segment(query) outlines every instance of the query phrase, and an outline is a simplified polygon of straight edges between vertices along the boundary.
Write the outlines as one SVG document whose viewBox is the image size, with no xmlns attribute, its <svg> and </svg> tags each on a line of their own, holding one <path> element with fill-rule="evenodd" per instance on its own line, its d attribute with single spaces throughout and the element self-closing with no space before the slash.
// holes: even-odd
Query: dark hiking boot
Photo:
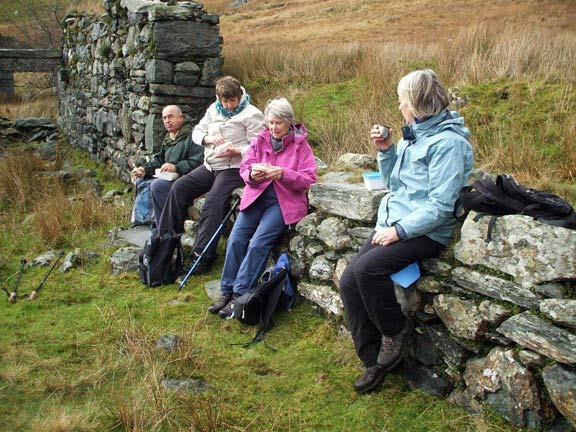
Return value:
<svg viewBox="0 0 576 432">
<path fill-rule="evenodd" d="M 413 321 L 408 317 L 405 324 L 400 332 L 393 336 L 389 336 L 383 335 L 381 345 L 380 351 L 377 358 L 377 364 L 386 371 L 389 371 L 399 364 L 403 357 L 410 338 L 414 329 Z"/>
<path fill-rule="evenodd" d="M 361 394 L 368 393 L 377 389 L 382 382 L 385 376 L 386 371 L 377 364 L 373 366 L 366 368 L 363 375 L 356 380 L 354 387 L 357 392 Z"/>
<path fill-rule="evenodd" d="M 239 295 L 235 293 L 232 296 L 232 297 L 228 303 L 218 312 L 218 315 L 223 319 L 228 320 L 234 318 L 233 305 L 234 307 L 234 301 Z"/>
<path fill-rule="evenodd" d="M 213 314 L 218 314 L 221 309 L 222 309 L 229 304 L 232 298 L 232 294 L 223 294 L 220 298 L 219 300 L 212 304 L 208 307 L 208 311 Z"/>
<path fill-rule="evenodd" d="M 210 272 L 211 269 L 215 260 L 214 258 L 203 257 L 197 264 L 194 268 L 192 275 L 202 275 Z M 182 272 L 185 276 L 198 260 L 200 256 L 195 252 L 193 252 L 191 258 L 192 264 L 183 268 Z"/>
</svg>

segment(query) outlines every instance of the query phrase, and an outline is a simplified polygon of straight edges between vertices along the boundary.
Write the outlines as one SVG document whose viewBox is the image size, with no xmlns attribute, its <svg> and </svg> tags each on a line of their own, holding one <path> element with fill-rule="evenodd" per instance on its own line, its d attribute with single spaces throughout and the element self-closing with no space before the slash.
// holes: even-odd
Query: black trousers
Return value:
<svg viewBox="0 0 576 432">
<path fill-rule="evenodd" d="M 340 280 L 340 291 L 355 347 L 357 354 L 366 367 L 375 365 L 380 348 L 382 335 L 392 336 L 399 332 L 404 326 L 406 319 L 396 298 L 393 283 L 389 276 L 419 259 L 437 256 L 444 250 L 445 246 L 424 236 L 402 241 L 398 241 L 387 246 L 375 245 L 371 243 L 374 231 L 346 268 Z"/>
<path fill-rule="evenodd" d="M 229 209 L 230 195 L 234 189 L 244 186 L 244 182 L 239 174 L 239 169 L 233 168 L 216 171 L 211 171 L 202 165 L 177 180 L 171 188 L 158 223 L 158 230 L 161 234 L 167 229 L 172 229 L 178 233 L 183 232 L 184 222 L 188 217 L 188 208 L 195 199 L 208 192 L 201 214 L 198 231 L 193 248 L 194 252 L 200 254 L 209 242 L 217 230 Z M 207 261 L 213 260 L 215 257 L 218 238 L 216 238 L 204 256 Z"/>
</svg>

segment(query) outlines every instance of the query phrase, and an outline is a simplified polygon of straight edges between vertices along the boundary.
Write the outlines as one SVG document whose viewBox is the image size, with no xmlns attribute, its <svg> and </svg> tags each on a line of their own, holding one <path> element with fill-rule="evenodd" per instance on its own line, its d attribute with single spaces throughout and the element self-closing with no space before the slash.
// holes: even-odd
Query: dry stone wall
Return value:
<svg viewBox="0 0 576 432">
<path fill-rule="evenodd" d="M 576 425 L 576 231 L 542 224 L 524 216 L 504 216 L 497 219 L 490 242 L 485 241 L 489 218 L 470 214 L 461 228 L 460 237 L 449 254 L 441 258 L 420 262 L 423 276 L 408 290 L 396 285 L 397 296 L 403 308 L 417 323 L 414 341 L 402 367 L 402 375 L 412 387 L 445 397 L 473 412 L 480 412 L 486 404 L 514 424 L 539 430 L 572 430 Z M 337 288 L 339 279 L 349 260 L 372 231 L 379 203 L 386 191 L 368 191 L 358 181 L 358 172 L 374 166 L 366 163 L 363 155 L 344 155 L 336 165 L 344 170 L 325 174 L 310 190 L 310 202 L 315 210 L 299 223 L 288 247 L 299 279 L 299 291 L 304 297 L 317 304 L 328 314 L 343 317 L 343 307 Z"/>
<path fill-rule="evenodd" d="M 206 13 L 200 4 L 193 2 L 181 2 L 170 4 L 149 0 L 104 0 L 107 13 L 97 17 L 78 15 L 70 15 L 64 19 L 63 64 L 59 82 L 59 124 L 70 142 L 90 152 L 96 159 L 111 162 L 117 176 L 128 182 L 131 167 L 149 157 L 157 150 L 165 131 L 161 119 L 161 111 L 167 104 L 178 104 L 195 124 L 215 97 L 214 82 L 221 74 L 221 38 L 219 34 L 219 17 Z"/>
</svg>

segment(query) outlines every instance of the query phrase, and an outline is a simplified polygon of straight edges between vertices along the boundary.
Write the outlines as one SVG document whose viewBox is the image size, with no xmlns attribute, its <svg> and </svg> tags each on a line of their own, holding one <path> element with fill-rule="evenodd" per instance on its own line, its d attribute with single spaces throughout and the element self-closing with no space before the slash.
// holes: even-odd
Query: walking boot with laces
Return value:
<svg viewBox="0 0 576 432">
<path fill-rule="evenodd" d="M 223 319 L 228 320 L 233 318 L 234 316 L 233 308 L 234 306 L 234 301 L 239 295 L 235 293 L 232 296 L 232 297 L 228 303 L 218 312 L 218 315 Z"/>
<path fill-rule="evenodd" d="M 399 364 L 403 357 L 410 338 L 414 329 L 413 321 L 408 317 L 405 324 L 400 332 L 393 336 L 389 336 L 383 335 L 381 345 L 380 351 L 377 358 L 377 364 L 386 371 L 391 370 Z"/>
<path fill-rule="evenodd" d="M 382 382 L 385 376 L 386 371 L 377 364 L 373 366 L 366 368 L 363 375 L 357 379 L 354 386 L 356 391 L 361 394 L 367 393 L 377 389 Z"/>
<path fill-rule="evenodd" d="M 220 310 L 224 308 L 225 306 L 229 304 L 232 298 L 232 294 L 223 294 L 220 298 L 220 299 L 213 303 L 208 307 L 208 311 L 213 314 L 218 314 Z"/>
</svg>

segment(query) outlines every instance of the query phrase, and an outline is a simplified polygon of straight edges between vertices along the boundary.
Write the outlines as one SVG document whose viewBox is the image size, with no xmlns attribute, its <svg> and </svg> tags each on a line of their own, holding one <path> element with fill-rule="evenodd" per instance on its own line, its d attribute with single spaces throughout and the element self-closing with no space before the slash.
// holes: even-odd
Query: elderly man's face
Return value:
<svg viewBox="0 0 576 432">
<path fill-rule="evenodd" d="M 166 107 L 162 113 L 162 118 L 164 126 L 168 132 L 173 133 L 177 133 L 183 124 L 184 122 L 184 115 L 179 113 L 177 109 L 173 107 Z"/>
</svg>

